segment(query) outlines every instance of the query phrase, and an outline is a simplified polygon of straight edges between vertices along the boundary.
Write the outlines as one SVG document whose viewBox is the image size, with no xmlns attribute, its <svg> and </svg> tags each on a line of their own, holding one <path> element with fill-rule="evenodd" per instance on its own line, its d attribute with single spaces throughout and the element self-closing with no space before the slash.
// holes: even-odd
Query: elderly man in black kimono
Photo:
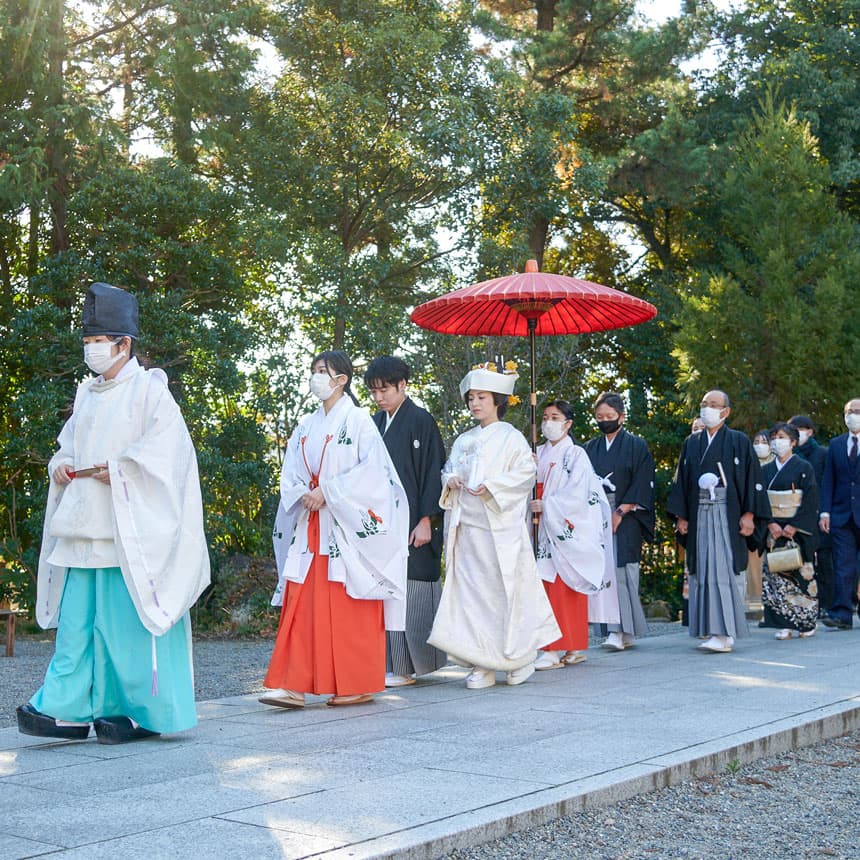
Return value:
<svg viewBox="0 0 860 860">
<path fill-rule="evenodd" d="M 708 391 L 702 400 L 700 413 L 706 431 L 688 437 L 683 444 L 667 506 L 668 512 L 677 518 L 677 530 L 686 548 L 690 577 L 690 635 L 709 637 L 698 646 L 706 652 L 731 652 L 735 639 L 748 635 L 743 596 L 738 576 L 746 567 L 749 549 L 757 549 L 770 510 L 757 457 L 748 436 L 725 426 L 731 410 L 728 394 L 720 390 Z"/>
<path fill-rule="evenodd" d="M 409 551 L 407 589 L 406 630 L 386 632 L 386 687 L 397 687 L 415 683 L 415 676 L 429 673 L 446 665 L 446 655 L 427 643 L 441 595 L 440 569 L 442 536 L 438 525 L 434 528 L 433 521 L 440 515 L 441 471 L 445 461 L 445 447 L 436 422 L 428 412 L 415 404 L 405 393 L 410 371 L 404 360 L 391 356 L 382 356 L 370 362 L 364 376 L 365 383 L 380 410 L 373 416 L 406 492 L 409 505 Z"/>
<path fill-rule="evenodd" d="M 623 425 L 627 414 L 623 398 L 613 391 L 599 394 L 593 410 L 600 435 L 585 443 L 585 450 L 598 477 L 603 482 L 612 511 L 612 528 L 614 541 L 620 625 L 607 625 L 609 635 L 603 646 L 620 652 L 633 644 L 636 636 L 646 635 L 648 628 L 639 597 L 640 562 L 643 541 L 652 542 L 654 535 L 654 487 L 655 467 L 653 458 L 644 439 L 625 431 Z"/>
</svg>

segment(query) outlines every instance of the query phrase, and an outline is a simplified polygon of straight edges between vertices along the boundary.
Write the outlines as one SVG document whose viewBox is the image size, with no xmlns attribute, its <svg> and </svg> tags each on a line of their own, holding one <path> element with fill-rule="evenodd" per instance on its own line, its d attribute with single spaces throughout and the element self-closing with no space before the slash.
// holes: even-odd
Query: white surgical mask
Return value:
<svg viewBox="0 0 860 860">
<path fill-rule="evenodd" d="M 552 442 L 560 440 L 566 433 L 564 426 L 566 422 L 557 420 L 546 420 L 542 422 L 541 428 L 543 436 L 549 441 Z"/>
<path fill-rule="evenodd" d="M 771 446 L 767 443 L 755 443 L 753 447 L 756 454 L 759 459 L 765 459 L 771 452 Z"/>
<path fill-rule="evenodd" d="M 110 353 L 115 343 L 111 342 L 96 342 L 94 343 L 84 344 L 84 360 L 91 371 L 97 374 L 103 374 L 126 355 L 126 351 L 122 350 L 115 356 Z"/>
<path fill-rule="evenodd" d="M 719 425 L 721 421 L 721 415 L 722 409 L 711 407 L 701 407 L 700 412 L 700 418 L 707 428 L 711 429 Z"/>
<path fill-rule="evenodd" d="M 328 373 L 313 373 L 310 378 L 309 385 L 311 393 L 321 401 L 326 401 L 337 389 L 330 386 L 332 378 Z"/>
<path fill-rule="evenodd" d="M 810 430 L 805 430 L 801 429 L 798 430 L 799 438 L 798 444 L 801 446 L 805 445 L 810 438 L 812 434 Z"/>
<path fill-rule="evenodd" d="M 850 413 L 845 416 L 845 422 L 846 426 L 851 433 L 857 433 L 860 429 L 860 414 Z"/>
<path fill-rule="evenodd" d="M 791 440 L 784 438 L 775 438 L 772 443 L 775 454 L 782 459 L 791 449 Z"/>
</svg>

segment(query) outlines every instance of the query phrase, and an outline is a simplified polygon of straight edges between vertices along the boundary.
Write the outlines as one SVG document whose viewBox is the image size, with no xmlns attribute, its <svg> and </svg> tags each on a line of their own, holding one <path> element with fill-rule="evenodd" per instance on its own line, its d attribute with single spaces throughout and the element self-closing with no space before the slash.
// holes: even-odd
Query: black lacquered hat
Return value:
<svg viewBox="0 0 860 860">
<path fill-rule="evenodd" d="M 82 319 L 83 336 L 105 335 L 139 337 L 139 311 L 137 299 L 127 291 L 102 282 L 96 282 L 89 287 L 85 296 Z"/>
</svg>

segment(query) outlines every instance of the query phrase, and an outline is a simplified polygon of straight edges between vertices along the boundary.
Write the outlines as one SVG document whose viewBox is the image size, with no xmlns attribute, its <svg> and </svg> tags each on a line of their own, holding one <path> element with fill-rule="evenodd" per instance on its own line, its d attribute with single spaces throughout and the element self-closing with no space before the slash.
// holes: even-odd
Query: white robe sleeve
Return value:
<svg viewBox="0 0 860 860">
<path fill-rule="evenodd" d="M 524 437 L 517 433 L 512 444 L 510 442 L 505 446 L 507 455 L 503 464 L 498 464 L 492 477 L 483 479 L 483 483 L 487 490 L 487 495 L 484 499 L 487 508 L 498 514 L 507 513 L 523 505 L 535 482 L 537 471 L 532 453 Z"/>
<path fill-rule="evenodd" d="M 56 548 L 58 538 L 51 534 L 51 522 L 62 498 L 65 486 L 57 484 L 53 479 L 53 474 L 57 467 L 63 464 L 74 466 L 74 433 L 76 421 L 76 409 L 64 425 L 58 437 L 59 449 L 48 463 L 48 474 L 49 484 L 37 577 L 37 598 L 35 614 L 37 622 L 44 629 L 56 627 L 58 622 L 59 608 L 66 575 L 66 568 L 51 564 L 48 560 Z M 76 393 L 75 402 L 76 408 L 84 385 L 80 385 Z"/>
<path fill-rule="evenodd" d="M 348 594 L 355 599 L 377 599 L 385 601 L 386 629 L 401 630 L 405 628 L 406 575 L 408 556 L 409 510 L 405 492 L 380 434 L 367 413 L 355 410 L 356 420 L 350 431 L 357 455 L 353 466 L 347 469 L 321 479 L 320 485 L 332 518 L 332 528 L 345 570 L 345 586 Z"/>
<path fill-rule="evenodd" d="M 204 531 L 202 502 L 196 457 L 192 442 L 178 407 L 160 376 L 150 371 L 140 437 L 117 458 L 108 461 L 117 532 L 116 546 L 126 584 L 144 627 L 157 636 L 165 633 L 187 612 L 210 582 L 209 554 Z"/>
<path fill-rule="evenodd" d="M 590 594 L 598 591 L 604 578 L 606 547 L 611 544 L 611 528 L 607 522 L 600 501 L 599 481 L 584 450 L 572 447 L 553 476 L 549 493 L 545 484 L 540 530 L 551 549 L 551 560 L 554 570 L 570 588 L 581 593 Z"/>
<path fill-rule="evenodd" d="M 306 422 L 302 421 L 294 431 L 289 440 L 285 451 L 280 480 L 280 498 L 273 530 L 273 546 L 278 576 L 278 583 L 271 601 L 272 606 L 282 606 L 287 580 L 287 561 L 290 547 L 299 537 L 298 525 L 301 519 L 307 520 L 307 511 L 300 505 L 300 499 L 309 490 L 309 477 L 302 458 L 300 441 L 306 430 Z M 306 535 L 306 528 L 302 533 Z"/>
</svg>

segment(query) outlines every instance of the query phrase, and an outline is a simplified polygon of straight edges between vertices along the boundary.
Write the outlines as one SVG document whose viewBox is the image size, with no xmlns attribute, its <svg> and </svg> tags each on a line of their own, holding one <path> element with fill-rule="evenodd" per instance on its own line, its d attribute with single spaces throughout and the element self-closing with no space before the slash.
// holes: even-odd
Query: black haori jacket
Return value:
<svg viewBox="0 0 860 860">
<path fill-rule="evenodd" d="M 637 563 L 641 560 L 642 541 L 652 542 L 654 538 L 655 520 L 655 499 L 654 490 L 655 468 L 653 457 L 645 441 L 621 428 L 607 451 L 604 435 L 590 439 L 584 447 L 595 471 L 600 479 L 610 474 L 609 480 L 615 485 L 614 500 L 616 508 L 622 504 L 636 504 L 638 508 L 624 515 L 615 535 L 617 551 L 616 564 L 621 567 L 628 563 Z"/>
<path fill-rule="evenodd" d="M 747 567 L 749 550 L 759 550 L 771 513 L 760 466 L 750 441 L 746 435 L 722 425 L 708 447 L 708 430 L 688 436 L 683 444 L 667 505 L 668 514 L 689 521 L 687 536 L 679 536 L 679 541 L 686 547 L 688 568 L 692 574 L 696 572 L 696 536 L 699 501 L 699 477 L 708 471 L 720 477 L 719 487 L 726 487 L 728 525 L 735 573 L 739 573 Z M 746 538 L 740 534 L 740 517 L 747 512 L 753 513 L 755 526 L 753 535 Z"/>
<path fill-rule="evenodd" d="M 406 397 L 386 431 L 386 414 L 383 409 L 372 416 L 380 432 L 405 490 L 409 508 L 409 534 L 423 516 L 436 517 L 442 513 L 439 503 L 442 490 L 441 474 L 445 461 L 445 447 L 435 419 L 425 410 Z M 442 531 L 438 524 L 433 527 L 431 541 L 420 548 L 409 546 L 408 580 L 437 581 L 441 575 Z"/>
</svg>

